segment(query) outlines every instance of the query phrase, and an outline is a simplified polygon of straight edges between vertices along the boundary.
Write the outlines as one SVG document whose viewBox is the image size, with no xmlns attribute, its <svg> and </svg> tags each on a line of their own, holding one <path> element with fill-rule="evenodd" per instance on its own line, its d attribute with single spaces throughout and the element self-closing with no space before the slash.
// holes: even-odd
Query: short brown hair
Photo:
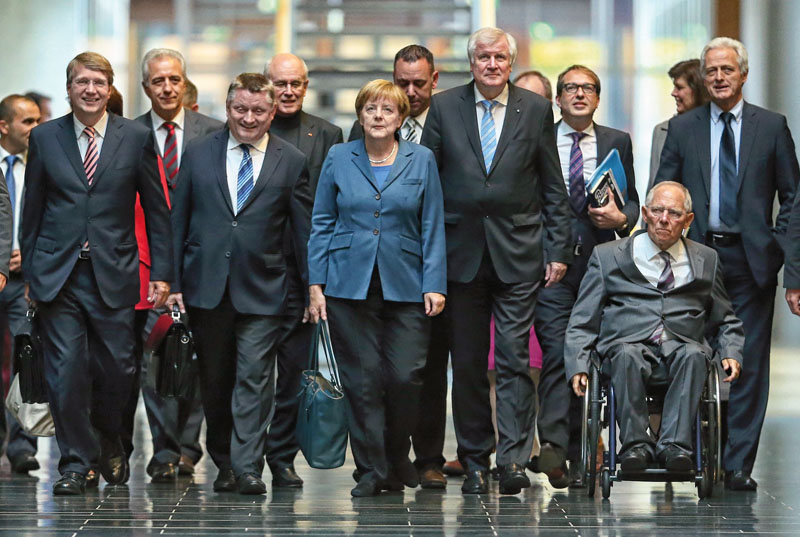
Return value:
<svg viewBox="0 0 800 537">
<path fill-rule="evenodd" d="M 198 99 L 198 90 L 195 84 L 190 81 L 187 77 L 185 80 L 185 89 L 182 106 L 186 107 L 190 107 L 197 103 Z"/>
<path fill-rule="evenodd" d="M 691 89 L 694 103 L 694 107 L 700 106 L 708 102 L 709 98 L 707 91 L 704 84 L 704 78 L 700 67 L 701 63 L 699 59 L 689 59 L 677 63 L 671 67 L 668 73 L 673 82 L 682 77 L 686 80 L 687 86 Z"/>
<path fill-rule="evenodd" d="M 264 75 L 260 73 L 242 73 L 235 77 L 229 87 L 226 99 L 226 106 L 232 102 L 236 90 L 242 89 L 254 93 L 261 93 L 266 92 L 270 104 L 273 104 L 275 100 L 275 92 L 274 87 L 270 80 Z"/>
<path fill-rule="evenodd" d="M 596 87 L 596 93 L 599 98 L 601 91 L 601 85 L 599 77 L 593 70 L 583 65 L 576 64 L 570 66 L 560 73 L 557 80 L 557 95 L 561 96 L 563 91 L 564 83 L 564 78 L 569 72 L 578 71 L 583 73 L 592 78 L 593 82 Z"/>
<path fill-rule="evenodd" d="M 410 104 L 407 96 L 404 91 L 390 81 L 382 79 L 377 79 L 369 82 L 362 87 L 357 96 L 355 103 L 357 117 L 360 118 L 361 111 L 367 102 L 382 98 L 387 99 L 395 103 L 401 116 L 401 124 L 410 113 Z"/>
<path fill-rule="evenodd" d="M 110 86 L 109 97 L 107 105 L 107 110 L 119 116 L 123 116 L 123 98 L 121 94 L 114 85 Z"/>
<path fill-rule="evenodd" d="M 104 74 L 110 87 L 113 83 L 114 79 L 114 72 L 110 63 L 105 57 L 98 53 L 87 51 L 79 54 L 70 61 L 66 69 L 67 81 L 67 85 L 72 83 L 75 68 L 80 65 L 94 71 L 98 71 Z"/>
<path fill-rule="evenodd" d="M 522 80 L 529 77 L 534 77 L 538 79 L 541 83 L 544 88 L 545 92 L 544 97 L 548 100 L 552 101 L 553 97 L 552 92 L 552 88 L 551 84 L 549 80 L 544 74 L 537 70 L 530 70 L 524 72 L 520 74 L 514 79 L 512 83 L 516 86 Z"/>
</svg>

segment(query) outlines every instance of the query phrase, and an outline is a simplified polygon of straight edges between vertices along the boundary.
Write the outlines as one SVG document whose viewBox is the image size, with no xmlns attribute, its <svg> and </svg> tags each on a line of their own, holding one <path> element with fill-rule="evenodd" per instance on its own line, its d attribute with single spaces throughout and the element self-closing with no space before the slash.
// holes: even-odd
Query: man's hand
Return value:
<svg viewBox="0 0 800 537">
<path fill-rule="evenodd" d="M 588 375 L 585 373 L 578 373 L 572 377 L 571 382 L 572 388 L 575 394 L 579 397 L 583 397 L 585 393 L 588 382 Z"/>
<path fill-rule="evenodd" d="M 785 295 L 786 300 L 790 309 L 793 314 L 800 316 L 800 289 L 787 289 Z"/>
<path fill-rule="evenodd" d="M 722 365 L 724 370 L 729 373 L 729 376 L 723 379 L 723 382 L 731 382 L 739 377 L 741 371 L 741 367 L 738 361 L 734 359 L 730 358 L 722 359 Z"/>
<path fill-rule="evenodd" d="M 171 293 L 168 297 L 165 304 L 171 312 L 173 308 L 173 305 L 177 305 L 181 314 L 186 312 L 184 304 L 182 298 L 182 293 Z"/>
<path fill-rule="evenodd" d="M 12 251 L 9 266 L 9 271 L 12 273 L 18 273 L 21 269 L 21 251 L 18 249 Z"/>
<path fill-rule="evenodd" d="M 545 287 L 550 287 L 560 281 L 565 275 L 567 268 L 566 264 L 558 262 L 551 262 L 546 265 L 545 276 L 546 284 L 545 282 Z"/>
<path fill-rule="evenodd" d="M 326 300 L 322 290 L 322 286 L 318 284 L 309 286 L 309 302 L 310 302 L 308 310 L 311 317 L 311 321 L 316 324 L 320 319 L 327 320 L 326 304 Z"/>
<path fill-rule="evenodd" d="M 425 310 L 426 316 L 432 317 L 438 315 L 443 310 L 445 303 L 445 296 L 439 293 L 424 293 Z"/>
<path fill-rule="evenodd" d="M 164 305 L 169 295 L 170 287 L 170 283 L 163 281 L 151 281 L 149 284 L 147 301 L 153 304 L 153 308 L 159 308 Z"/>
<path fill-rule="evenodd" d="M 627 221 L 626 215 L 619 210 L 616 205 L 613 192 L 609 190 L 609 199 L 605 206 L 598 208 L 588 206 L 588 212 L 593 225 L 601 229 L 620 229 Z"/>
</svg>

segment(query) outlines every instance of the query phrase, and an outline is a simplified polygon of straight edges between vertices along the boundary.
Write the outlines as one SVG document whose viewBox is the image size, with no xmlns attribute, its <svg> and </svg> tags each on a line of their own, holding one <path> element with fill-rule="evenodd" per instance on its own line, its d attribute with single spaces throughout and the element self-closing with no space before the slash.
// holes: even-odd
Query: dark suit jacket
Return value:
<svg viewBox="0 0 800 537">
<path fill-rule="evenodd" d="M 185 151 L 190 141 L 225 127 L 223 122 L 188 109 L 184 109 L 185 114 L 184 118 L 184 133 L 181 151 Z M 153 126 L 151 115 L 149 110 L 134 120 L 143 124 L 152 130 Z M 154 138 L 154 143 L 156 143 L 156 151 L 158 152 L 157 144 Z"/>
<path fill-rule="evenodd" d="M 374 266 L 378 265 L 384 298 L 391 301 L 422 302 L 424 292 L 446 293 L 446 255 L 441 187 L 434 157 L 426 147 L 400 140 L 396 158 L 389 175 L 381 188 L 376 183 L 363 141 L 359 140 L 332 148 L 324 165 L 313 213 L 311 238 L 309 242 L 309 284 L 325 284 L 325 294 L 334 297 L 359 300 L 366 298 Z"/>
<path fill-rule="evenodd" d="M 487 248 L 499 279 L 506 283 L 535 282 L 542 278 L 545 251 L 548 260 L 569 263 L 572 259 L 571 211 L 558 157 L 551 104 L 542 97 L 509 84 L 509 96 L 503 129 L 498 142 L 491 171 L 487 174 L 482 154 L 474 94 L 474 82 L 433 95 L 422 138 L 422 144 L 430 148 L 436 158 L 443 187 L 449 280 L 467 283 L 476 276 L 483 254 Z"/>
<path fill-rule="evenodd" d="M 348 142 L 361 139 L 364 137 L 363 128 L 360 123 L 358 119 L 356 119 L 353 124 L 350 131 L 348 138 Z"/>
<path fill-rule="evenodd" d="M 323 163 L 331 147 L 335 144 L 343 143 L 343 134 L 341 128 L 319 117 L 306 113 L 300 110 L 300 125 L 299 142 L 297 148 L 306 156 L 309 173 L 309 181 L 312 197 L 314 197 Z"/>
<path fill-rule="evenodd" d="M 788 289 L 800 289 L 800 189 L 799 189 L 794 202 L 788 227 L 786 234 L 786 246 L 787 244 L 784 274 L 784 287 Z"/>
<path fill-rule="evenodd" d="M 0 173 L 0 273 L 8 278 L 9 274 L 9 266 L 12 244 L 13 222 L 11 202 L 7 187 L 6 180 L 1 170 Z"/>
<path fill-rule="evenodd" d="M 775 285 L 777 274 L 783 262 L 783 243 L 800 174 L 793 141 L 784 116 L 744 102 L 738 168 L 738 201 L 743 245 L 748 254 L 749 267 L 758 286 L 763 287 Z M 684 184 L 692 195 L 695 218 L 688 235 L 693 240 L 704 243 L 709 221 L 710 179 L 711 160 L 710 149 L 710 103 L 671 118 L 656 181 L 675 180 Z M 780 203 L 778 215 L 773 225 L 773 204 L 776 192 Z"/>
<path fill-rule="evenodd" d="M 102 299 L 111 308 L 133 306 L 139 299 L 138 255 L 134 227 L 134 208 L 137 191 L 147 218 L 147 231 L 151 247 L 151 280 L 171 281 L 173 268 L 168 208 L 160 182 L 152 132 L 138 123 L 109 113 L 107 128 L 92 185 L 88 185 L 76 139 L 72 113 L 36 127 L 31 133 L 26 170 L 21 249 L 24 279 L 30 283 L 31 298 L 45 302 L 53 300 L 63 286 L 77 261 L 83 239 L 88 237 L 91 251 L 91 263 Z"/>
<path fill-rule="evenodd" d="M 254 187 L 241 211 L 234 215 L 226 174 L 226 153 L 230 130 L 225 128 L 191 142 L 183 156 L 171 214 L 176 265 L 176 278 L 172 289 L 183 294 L 185 303 L 198 308 L 213 309 L 220 303 L 227 285 L 233 306 L 239 314 L 278 315 L 284 312 L 287 290 L 287 268 L 282 246 L 284 227 L 291 221 L 301 277 L 307 282 L 306 251 L 310 222 L 311 201 L 305 157 L 295 148 L 276 136 L 270 136 L 263 165 Z"/>
<path fill-rule="evenodd" d="M 588 372 L 589 354 L 595 348 L 602 356 L 616 343 L 642 343 L 650 337 L 662 320 L 667 330 L 681 340 L 698 344 L 712 357 L 712 352 L 705 338 L 706 333 L 716 334 L 716 346 L 721 358 L 733 358 L 741 363 L 744 334 L 741 322 L 734 314 L 723 283 L 721 269 L 717 253 L 713 249 L 690 240 L 683 240 L 694 276 L 690 282 L 666 292 L 657 289 L 641 273 L 633 260 L 633 237 L 646 232 L 640 231 L 630 237 L 599 245 L 594 249 L 571 315 L 565 339 L 564 355 L 567 379 L 571 379 L 575 374 Z"/>
</svg>

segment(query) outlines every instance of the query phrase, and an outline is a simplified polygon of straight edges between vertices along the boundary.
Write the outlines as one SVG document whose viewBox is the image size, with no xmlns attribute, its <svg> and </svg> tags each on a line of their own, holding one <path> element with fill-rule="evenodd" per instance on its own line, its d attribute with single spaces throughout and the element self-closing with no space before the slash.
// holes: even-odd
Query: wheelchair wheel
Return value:
<svg viewBox="0 0 800 537">
<path fill-rule="evenodd" d="M 698 495 L 700 499 L 709 498 L 713 495 L 713 490 L 714 482 L 711 475 L 710 468 L 707 467 L 703 469 L 701 479 L 697 486 L 698 490 Z"/>
<path fill-rule="evenodd" d="M 602 471 L 601 478 L 602 494 L 604 499 L 608 499 L 610 497 L 611 481 L 610 471 L 607 468 Z"/>
<path fill-rule="evenodd" d="M 711 367 L 709 371 L 706 386 L 701 403 L 700 413 L 702 430 L 701 438 L 702 446 L 702 464 L 704 476 L 708 478 L 712 487 L 721 478 L 721 454 L 722 450 L 720 425 L 721 419 L 721 407 L 719 381 L 719 374 L 716 367 Z"/>
<path fill-rule="evenodd" d="M 601 428 L 600 419 L 601 406 L 600 395 L 600 375 L 598 370 L 594 367 L 592 367 L 589 374 L 589 385 L 584 398 L 588 398 L 588 406 L 586 446 L 585 452 L 586 456 L 584 460 L 587 491 L 589 497 L 593 497 L 596 489 L 597 471 L 596 462 L 597 458 L 598 440 Z"/>
</svg>

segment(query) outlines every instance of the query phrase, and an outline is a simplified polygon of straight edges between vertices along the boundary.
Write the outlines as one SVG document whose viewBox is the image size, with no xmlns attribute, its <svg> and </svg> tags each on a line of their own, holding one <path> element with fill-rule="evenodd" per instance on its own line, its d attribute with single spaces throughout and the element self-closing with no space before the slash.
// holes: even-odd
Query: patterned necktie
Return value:
<svg viewBox="0 0 800 537">
<path fill-rule="evenodd" d="M 20 158 L 15 155 L 7 155 L 4 160 L 7 164 L 7 169 L 5 177 L 11 204 L 12 215 L 15 209 L 15 188 L 14 169 L 15 162 Z"/>
<path fill-rule="evenodd" d="M 167 177 L 167 181 L 170 188 L 174 188 L 177 180 L 179 170 L 178 161 L 178 157 L 177 138 L 175 134 L 176 123 L 171 122 L 166 122 L 162 125 L 167 131 L 167 135 L 165 140 L 163 160 Z"/>
<path fill-rule="evenodd" d="M 93 127 L 86 127 L 83 131 L 87 136 L 89 140 L 88 146 L 84 158 L 83 164 L 88 183 L 90 186 L 92 184 L 97 166 L 99 155 L 96 142 L 96 133 Z"/>
<path fill-rule="evenodd" d="M 720 117 L 724 124 L 719 151 L 719 216 L 722 222 L 729 226 L 735 226 L 738 221 L 737 190 L 737 171 L 735 141 L 735 137 L 731 123 L 734 119 L 734 115 L 729 112 L 723 112 Z"/>
<path fill-rule="evenodd" d="M 493 108 L 499 103 L 495 100 L 483 100 L 479 102 L 484 108 L 484 114 L 481 122 L 480 133 L 482 151 L 487 172 L 488 173 L 491 167 L 497 144 L 494 119 L 492 113 Z"/>
<path fill-rule="evenodd" d="M 253 180 L 254 174 L 252 158 L 251 158 L 248 144 L 242 144 L 239 146 L 242 150 L 243 156 L 239 167 L 237 183 L 237 213 L 241 210 L 254 187 Z"/>
<path fill-rule="evenodd" d="M 667 251 L 662 251 L 657 254 L 661 257 L 665 264 L 657 284 L 657 288 L 661 291 L 665 292 L 673 289 L 675 281 L 674 274 L 671 267 L 671 260 L 670 255 Z M 663 336 L 664 328 L 663 322 L 660 322 L 649 339 L 652 344 L 660 344 Z"/>
<path fill-rule="evenodd" d="M 415 144 L 417 141 L 416 125 L 417 121 L 411 118 L 406 119 L 406 126 L 407 130 L 404 139 Z"/>
<path fill-rule="evenodd" d="M 572 137 L 573 141 L 570 151 L 569 176 L 569 187 L 570 203 L 576 214 L 580 214 L 584 210 L 586 202 L 584 173 L 583 158 L 579 143 L 582 138 L 586 136 L 586 133 L 580 132 L 573 132 L 568 134 Z"/>
</svg>

